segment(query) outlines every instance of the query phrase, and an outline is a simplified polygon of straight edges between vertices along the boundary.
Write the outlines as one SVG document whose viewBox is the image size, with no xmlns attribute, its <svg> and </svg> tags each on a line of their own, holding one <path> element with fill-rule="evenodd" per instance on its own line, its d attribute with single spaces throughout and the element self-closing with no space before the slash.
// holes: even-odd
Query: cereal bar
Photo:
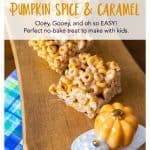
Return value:
<svg viewBox="0 0 150 150">
<path fill-rule="evenodd" d="M 69 58 L 74 56 L 79 53 L 84 51 L 90 44 L 92 42 L 85 40 L 61 40 L 30 40 L 29 42 L 29 46 L 33 47 L 33 49 L 37 51 L 38 56 L 42 58 L 47 61 L 51 69 L 55 70 L 58 73 L 63 73 L 68 64 Z"/>
<path fill-rule="evenodd" d="M 50 86 L 49 90 L 51 94 L 56 95 L 61 99 L 68 105 L 71 106 L 77 110 L 77 111 L 85 113 L 89 118 L 93 118 L 96 114 L 101 106 L 106 103 L 107 103 L 117 94 L 121 92 L 120 75 L 120 68 L 116 62 L 112 61 L 105 63 L 104 63 L 103 59 L 97 56 L 98 55 L 93 55 L 86 53 L 81 53 L 77 56 L 73 57 L 69 59 L 69 62 L 68 69 L 66 69 L 65 73 L 60 79 L 57 85 L 53 84 Z"/>
</svg>

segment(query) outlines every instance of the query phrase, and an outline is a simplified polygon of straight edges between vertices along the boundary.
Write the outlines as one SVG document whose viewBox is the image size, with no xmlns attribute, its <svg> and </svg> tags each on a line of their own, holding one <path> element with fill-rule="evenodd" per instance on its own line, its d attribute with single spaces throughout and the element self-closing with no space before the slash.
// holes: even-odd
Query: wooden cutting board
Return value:
<svg viewBox="0 0 150 150">
<path fill-rule="evenodd" d="M 22 41 L 11 41 L 16 65 L 20 83 L 20 87 L 22 100 L 23 118 L 23 127 L 24 149 L 27 150 L 69 150 L 71 145 L 72 141 L 83 132 L 89 129 L 93 128 L 93 120 L 88 119 L 87 117 L 71 108 L 67 106 L 56 97 L 51 95 L 48 91 L 48 88 L 50 84 L 58 81 L 59 75 L 50 69 L 48 67 L 47 63 L 37 56 L 35 51 L 32 50 L 28 45 L 27 41 Z M 145 125 L 145 77 L 143 72 L 135 62 L 124 45 L 121 41 L 94 41 L 94 45 L 91 49 L 91 53 L 97 54 L 105 59 L 103 60 L 113 60 L 117 61 L 120 65 L 122 72 L 122 84 L 123 92 L 119 95 L 114 98 L 112 102 L 117 101 L 129 106 L 133 107 L 138 118 L 141 124 Z M 145 147 L 140 148 L 145 150 Z"/>
</svg>

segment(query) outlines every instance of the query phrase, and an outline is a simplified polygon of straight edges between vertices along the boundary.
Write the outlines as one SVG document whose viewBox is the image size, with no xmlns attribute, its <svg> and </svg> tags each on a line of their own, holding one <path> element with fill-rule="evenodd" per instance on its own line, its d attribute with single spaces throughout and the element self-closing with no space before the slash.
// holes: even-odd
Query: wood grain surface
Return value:
<svg viewBox="0 0 150 150">
<path fill-rule="evenodd" d="M 145 48 L 146 42 L 145 40 L 123 40 L 123 42 L 127 48 L 129 52 L 133 57 L 134 59 L 144 72 L 145 72 L 145 58 L 146 52 Z M 5 40 L 4 42 L 5 46 L 5 57 L 4 55 L 5 61 L 5 69 L 4 67 L 5 73 L 5 78 L 7 78 L 10 73 L 15 69 L 16 69 L 13 56 L 12 51 L 10 44 L 10 41 L 9 40 Z"/>
<path fill-rule="evenodd" d="M 4 43 L 4 62 L 5 60 L 4 65 L 4 74 L 5 78 L 9 76 L 11 72 L 15 69 L 14 57 L 13 56 L 11 47 L 10 42 L 9 40 L 5 40 Z"/>
<path fill-rule="evenodd" d="M 88 119 L 87 117 L 71 108 L 67 106 L 56 97 L 51 95 L 48 91 L 48 88 L 51 83 L 58 81 L 59 77 L 60 76 L 50 69 L 48 67 L 47 63 L 41 59 L 37 57 L 36 52 L 34 51 L 28 46 L 27 41 L 11 41 L 11 45 L 12 47 L 20 83 L 21 88 L 21 92 L 23 113 L 23 126 L 24 150 L 69 150 L 71 145 L 72 141 L 83 132 L 93 127 L 93 120 Z M 135 113 L 139 120 L 141 124 L 145 125 L 145 77 L 143 72 L 135 62 L 121 41 L 94 41 L 94 45 L 91 49 L 91 53 L 97 54 L 105 59 L 103 60 L 114 60 L 118 62 L 122 70 L 122 86 L 123 92 L 119 95 L 114 98 L 111 102 L 117 101 L 130 106 L 135 110 Z M 145 146 L 140 149 L 144 150 Z"/>
</svg>

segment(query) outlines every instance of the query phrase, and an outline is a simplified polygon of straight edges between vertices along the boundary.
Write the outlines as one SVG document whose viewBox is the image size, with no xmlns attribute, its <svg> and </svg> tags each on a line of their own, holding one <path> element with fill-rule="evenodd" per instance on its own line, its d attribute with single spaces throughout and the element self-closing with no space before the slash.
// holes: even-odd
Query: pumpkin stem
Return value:
<svg viewBox="0 0 150 150">
<path fill-rule="evenodd" d="M 116 117 L 119 117 L 119 119 L 123 119 L 121 118 L 124 117 L 125 113 L 120 109 L 116 109 L 112 111 L 112 115 Z"/>
</svg>

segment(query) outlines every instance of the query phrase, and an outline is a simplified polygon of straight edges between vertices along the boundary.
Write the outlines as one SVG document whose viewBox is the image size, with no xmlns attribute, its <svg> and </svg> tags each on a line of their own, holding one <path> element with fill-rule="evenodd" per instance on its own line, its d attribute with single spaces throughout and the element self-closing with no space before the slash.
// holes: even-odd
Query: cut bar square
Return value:
<svg viewBox="0 0 150 150">
<path fill-rule="evenodd" d="M 117 94 L 121 92 L 120 75 L 120 68 L 118 64 L 116 62 L 112 61 L 105 63 L 104 63 L 103 59 L 99 57 L 96 55 L 92 55 L 88 53 L 82 53 L 77 56 L 73 57 L 69 59 L 69 64 L 66 70 L 64 75 L 62 75 L 56 86 L 56 84 L 52 84 L 48 90 L 52 93 L 50 94 L 56 95 L 61 99 L 68 105 L 76 109 L 77 111 L 85 113 L 89 118 L 94 118 L 101 106 L 107 103 Z"/>
<path fill-rule="evenodd" d="M 42 58 L 46 61 L 47 61 L 51 69 L 55 70 L 58 73 L 62 74 L 68 65 L 69 61 L 69 57 L 70 58 L 81 52 L 85 51 L 89 46 L 91 42 L 92 41 L 82 40 L 46 40 L 30 40 L 29 42 L 29 46 L 33 47 L 34 50 L 37 51 L 38 56 Z"/>
</svg>

